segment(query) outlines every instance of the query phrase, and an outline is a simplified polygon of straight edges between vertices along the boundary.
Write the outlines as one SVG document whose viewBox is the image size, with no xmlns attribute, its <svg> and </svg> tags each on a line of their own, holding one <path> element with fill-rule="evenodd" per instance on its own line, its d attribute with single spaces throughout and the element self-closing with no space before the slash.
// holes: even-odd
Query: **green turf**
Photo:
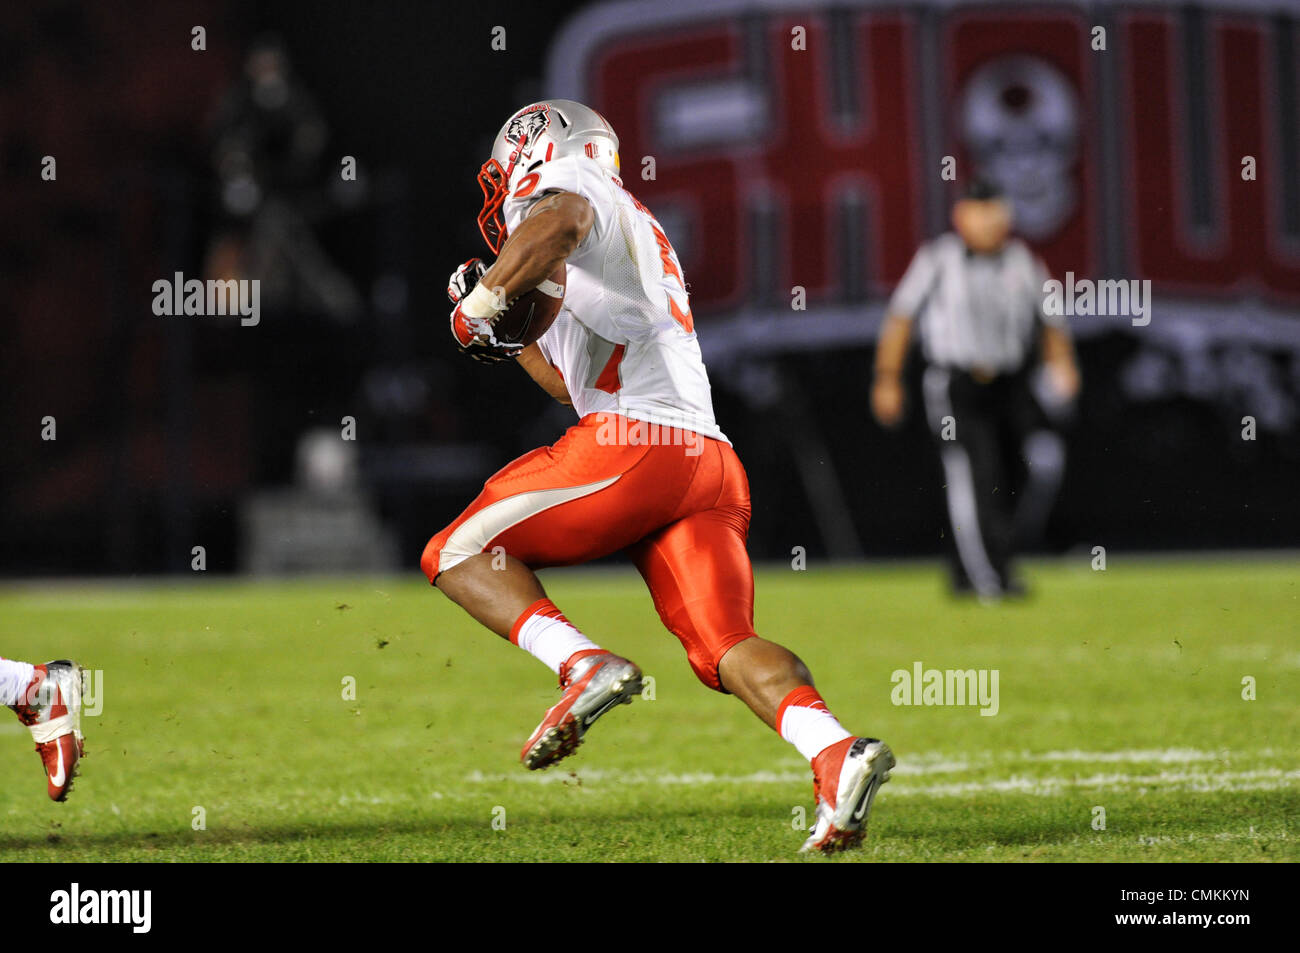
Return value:
<svg viewBox="0 0 1300 953">
<path fill-rule="evenodd" d="M 550 772 L 528 773 L 518 763 L 519 746 L 556 695 L 553 678 L 534 659 L 478 628 L 421 580 L 357 580 L 176 586 L 9 586 L 0 591 L 0 652 L 30 661 L 71 655 L 104 672 L 102 714 L 85 720 L 89 757 L 68 803 L 50 804 L 29 737 L 16 720 L 0 729 L 0 860 L 799 860 L 799 814 L 813 807 L 806 763 L 735 701 L 697 684 L 676 641 L 662 629 L 634 573 L 565 571 L 544 577 L 554 600 L 596 639 L 636 660 L 655 681 L 655 697 L 617 710 L 597 725 L 578 754 Z M 994 608 L 948 600 L 933 567 L 767 570 L 758 573 L 757 629 L 794 649 L 809 663 L 828 702 L 851 730 L 879 735 L 893 746 L 901 764 L 878 798 L 865 848 L 835 860 L 1295 860 L 1300 858 L 1300 564 L 1296 560 L 1126 563 L 1113 557 L 1107 572 L 1082 564 L 1030 566 L 1035 599 Z M 998 669 L 1001 710 L 991 718 L 974 708 L 893 706 L 890 673 L 918 662 L 939 669 Z M 1257 681 L 1257 701 L 1242 700 L 1242 677 Z M 341 698 L 345 675 L 356 678 L 356 701 Z M 194 808 L 204 809 L 207 830 L 193 830 Z M 1105 830 L 1092 828 L 1095 807 L 1105 808 Z"/>
</svg>

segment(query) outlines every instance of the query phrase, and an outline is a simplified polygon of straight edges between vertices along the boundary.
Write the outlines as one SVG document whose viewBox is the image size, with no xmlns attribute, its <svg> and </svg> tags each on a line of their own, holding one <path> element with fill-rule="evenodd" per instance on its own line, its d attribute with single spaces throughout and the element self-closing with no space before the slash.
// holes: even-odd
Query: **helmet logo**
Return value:
<svg viewBox="0 0 1300 953">
<path fill-rule="evenodd" d="M 518 151 L 525 150 L 537 141 L 538 136 L 550 126 L 549 104 L 543 103 L 525 109 L 511 119 L 507 126 L 505 140 L 515 146 Z"/>
</svg>

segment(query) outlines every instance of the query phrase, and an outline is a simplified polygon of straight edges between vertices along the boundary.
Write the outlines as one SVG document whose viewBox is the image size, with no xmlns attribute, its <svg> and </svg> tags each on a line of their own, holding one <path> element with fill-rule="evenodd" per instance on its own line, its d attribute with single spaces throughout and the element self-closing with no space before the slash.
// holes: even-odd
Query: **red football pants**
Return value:
<svg viewBox="0 0 1300 953">
<path fill-rule="evenodd" d="M 663 624 L 682 642 L 693 670 L 703 683 L 722 692 L 716 666 L 733 645 L 753 635 L 753 575 L 745 544 L 751 512 L 747 476 L 734 450 L 727 443 L 686 431 L 600 413 L 585 416 L 554 445 L 524 454 L 491 477 L 475 501 L 427 544 L 420 564 L 430 580 L 475 554 L 503 550 L 532 569 L 584 563 L 626 548 L 645 580 Z"/>
</svg>

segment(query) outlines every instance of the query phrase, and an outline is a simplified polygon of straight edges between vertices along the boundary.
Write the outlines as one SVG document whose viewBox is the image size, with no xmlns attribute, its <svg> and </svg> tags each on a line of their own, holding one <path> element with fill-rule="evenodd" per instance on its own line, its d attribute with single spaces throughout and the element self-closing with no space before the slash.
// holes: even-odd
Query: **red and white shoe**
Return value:
<svg viewBox="0 0 1300 953">
<path fill-rule="evenodd" d="M 564 693 L 561 701 L 550 709 L 522 749 L 521 760 L 529 770 L 546 768 L 573 753 L 580 744 L 586 732 L 599 717 L 617 705 L 630 703 L 642 690 L 642 672 L 632 662 L 603 650 L 588 650 L 574 654 L 560 668 L 560 685 Z"/>
<path fill-rule="evenodd" d="M 801 848 L 801 852 L 816 850 L 829 853 L 854 847 L 860 844 L 864 836 L 868 815 L 879 787 L 890 779 L 890 772 L 897 761 L 887 745 L 877 739 L 863 738 L 847 738 L 819 752 L 812 762 L 817 819 L 813 830 Z"/>
<path fill-rule="evenodd" d="M 32 733 L 47 779 L 47 791 L 51 800 L 64 801 L 72 787 L 80 760 L 84 755 L 84 744 L 81 728 L 83 669 L 76 663 L 65 659 L 35 666 L 34 675 L 18 705 L 10 706 Z"/>
</svg>

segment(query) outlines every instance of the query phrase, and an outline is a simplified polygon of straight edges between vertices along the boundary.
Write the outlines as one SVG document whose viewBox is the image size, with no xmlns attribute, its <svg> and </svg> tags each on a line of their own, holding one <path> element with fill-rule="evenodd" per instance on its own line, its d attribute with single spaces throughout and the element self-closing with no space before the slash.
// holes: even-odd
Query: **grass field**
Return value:
<svg viewBox="0 0 1300 953">
<path fill-rule="evenodd" d="M 484 632 L 418 578 L 174 586 L 117 584 L 0 588 L 0 653 L 33 661 L 70 655 L 102 673 L 102 714 L 85 718 L 88 758 L 67 804 L 49 803 L 29 736 L 16 719 L 0 727 L 0 860 L 800 861 L 799 809 L 812 814 L 808 765 L 737 702 L 698 685 L 677 642 L 661 628 L 637 575 L 617 570 L 547 574 L 549 593 L 575 623 L 655 676 L 654 694 L 601 720 L 577 755 L 548 772 L 528 773 L 518 763 L 519 746 L 557 695 L 552 675 L 524 653 Z M 832 707 L 851 730 L 881 736 L 893 746 L 900 764 L 877 800 L 865 849 L 830 861 L 1251 861 L 1300 859 L 1300 560 L 1112 562 L 1107 572 L 1091 572 L 1086 557 L 1075 566 L 1029 565 L 1035 597 L 1024 604 L 990 608 L 946 599 L 935 567 L 767 570 L 758 573 L 757 628 L 803 656 Z M 924 668 L 998 670 L 999 713 L 982 717 L 976 707 L 893 705 L 891 672 Z M 1257 700 L 1242 700 L 1244 676 L 1256 680 Z M 343 699 L 346 677 L 355 678 L 356 700 Z M 1093 829 L 1096 807 L 1105 811 L 1105 830 Z"/>
</svg>

